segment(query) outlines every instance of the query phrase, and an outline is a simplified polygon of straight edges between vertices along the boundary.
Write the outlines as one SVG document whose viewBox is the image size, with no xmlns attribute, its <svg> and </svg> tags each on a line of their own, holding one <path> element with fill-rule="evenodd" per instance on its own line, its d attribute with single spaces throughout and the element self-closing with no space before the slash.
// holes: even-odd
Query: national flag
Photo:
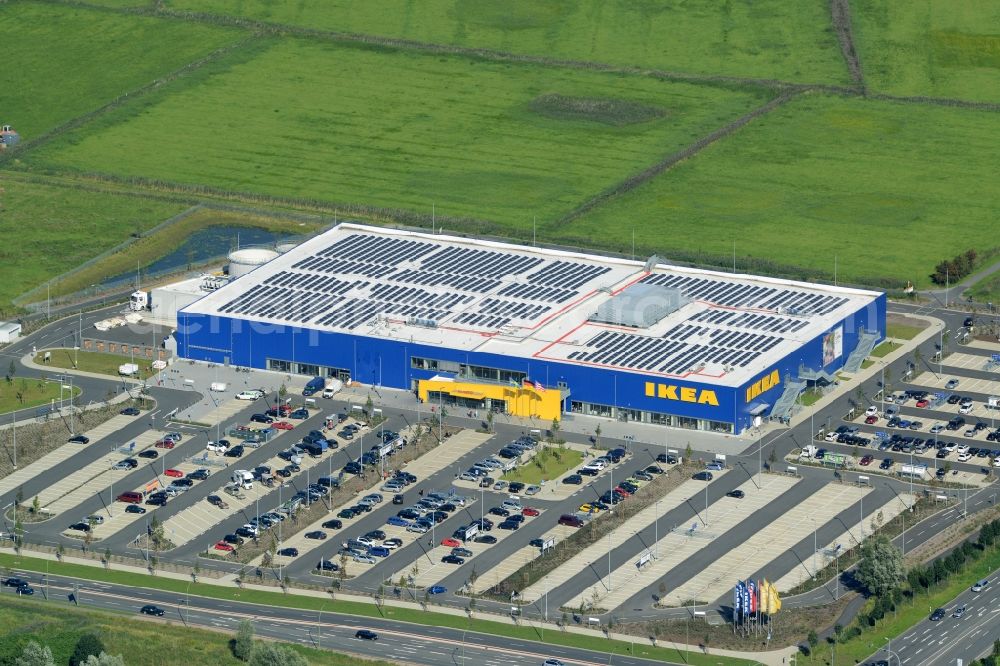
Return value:
<svg viewBox="0 0 1000 666">
<path fill-rule="evenodd" d="M 540 382 L 528 378 L 523 379 L 523 387 L 534 390 L 540 393 L 544 391 L 544 388 Z"/>
</svg>

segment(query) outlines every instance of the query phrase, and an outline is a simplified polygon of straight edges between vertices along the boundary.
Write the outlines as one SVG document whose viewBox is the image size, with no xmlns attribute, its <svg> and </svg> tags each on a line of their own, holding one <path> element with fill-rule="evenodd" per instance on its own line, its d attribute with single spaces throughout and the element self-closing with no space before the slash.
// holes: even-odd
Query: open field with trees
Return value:
<svg viewBox="0 0 1000 666">
<path fill-rule="evenodd" d="M 826 2 L 816 0 L 788 3 L 781 0 L 718 2 L 711 0 L 651 2 L 592 0 L 565 2 L 554 0 L 516 0 L 500 3 L 485 3 L 472 0 L 426 0 L 417 4 L 404 0 L 362 4 L 347 0 L 306 0 L 293 3 L 277 3 L 266 0 L 167 0 L 167 8 L 250 18 L 257 20 L 346 33 L 359 33 L 416 41 L 555 58 L 712 75 L 841 84 L 847 81 L 835 38 L 826 27 L 830 13 Z"/>
<path fill-rule="evenodd" d="M 996 31 L 1000 21 L 1000 4 L 990 0 L 856 0 L 851 3 L 857 43 L 870 91 L 903 96 L 921 96 L 1000 103 L 1000 34 Z"/>
<path fill-rule="evenodd" d="M 79 115 L 98 108 L 125 94 L 243 37 L 244 31 L 214 26 L 121 15 L 117 13 L 46 4 L 18 2 L 5 5 L 0 15 L 0 41 L 3 45 L 4 63 L 0 86 L 3 91 L 3 104 L 0 108 L 0 122 L 12 124 L 26 142 Z"/>
<path fill-rule="evenodd" d="M 133 234 L 141 234 L 168 218 L 184 210 L 185 206 L 126 196 L 111 195 L 37 183 L 29 183 L 0 177 L 0 236 L 6 240 L 0 247 L 0 262 L 5 267 L 4 278 L 0 283 L 0 311 L 10 311 L 10 301 L 20 294 L 57 276 L 128 239 Z"/>
<path fill-rule="evenodd" d="M 804 278 L 834 281 L 835 260 L 839 281 L 901 289 L 908 279 L 919 287 L 929 286 L 934 265 L 968 250 L 971 238 L 982 254 L 1000 243 L 996 235 L 996 212 L 1000 207 L 1000 185 L 984 176 L 996 159 L 993 145 L 982 141 L 983 136 L 1000 136 L 1000 114 L 932 106 L 917 106 L 810 94 L 796 99 L 744 127 L 731 139 L 714 144 L 693 159 L 569 223 L 547 225 L 545 235 L 578 244 L 602 237 L 611 249 L 628 252 L 633 228 L 643 256 L 653 253 L 731 266 L 734 241 L 739 271 L 788 272 Z"/>
<path fill-rule="evenodd" d="M 491 220 L 506 229 L 530 228 L 533 215 L 549 220 L 573 208 L 578 202 L 623 179 L 766 101 L 764 94 L 639 77 L 625 83 L 621 75 L 529 65 L 517 65 L 285 39 L 253 47 L 259 55 L 234 63 L 219 61 L 163 90 L 156 103 L 125 108 L 43 147 L 27 159 L 32 164 L 52 168 L 99 172 L 292 197 L 420 211 L 441 216 Z M 165 128 L 183 128 L 183 140 Z"/>
</svg>

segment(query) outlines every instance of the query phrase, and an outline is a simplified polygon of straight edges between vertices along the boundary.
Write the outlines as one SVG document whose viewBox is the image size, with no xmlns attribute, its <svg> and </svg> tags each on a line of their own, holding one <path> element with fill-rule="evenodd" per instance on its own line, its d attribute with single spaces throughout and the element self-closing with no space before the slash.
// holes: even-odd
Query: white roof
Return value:
<svg viewBox="0 0 1000 666">
<path fill-rule="evenodd" d="M 878 297 L 875 292 L 658 264 L 647 272 L 645 262 L 436 234 L 343 223 L 311 239 L 185 308 L 183 312 L 200 313 L 520 357 L 552 360 L 667 377 L 683 376 L 707 383 L 738 385 Z M 633 284 L 665 286 L 666 290 L 637 289 L 628 300 L 628 308 L 642 307 L 641 294 L 678 290 L 684 299 L 669 306 L 651 301 L 648 329 L 590 321 L 601 305 Z"/>
<path fill-rule="evenodd" d="M 15 322 L 0 322 L 0 331 L 4 332 L 8 332 L 19 331 L 22 329 L 22 324 Z"/>
</svg>

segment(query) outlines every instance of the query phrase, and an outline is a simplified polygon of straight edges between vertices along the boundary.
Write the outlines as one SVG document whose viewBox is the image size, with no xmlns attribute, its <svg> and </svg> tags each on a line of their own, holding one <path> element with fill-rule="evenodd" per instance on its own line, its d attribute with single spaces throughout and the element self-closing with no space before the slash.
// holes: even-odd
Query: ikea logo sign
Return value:
<svg viewBox="0 0 1000 666">
<path fill-rule="evenodd" d="M 678 401 L 719 406 L 718 398 L 714 390 L 698 389 L 691 387 L 679 387 L 674 385 L 645 382 L 645 396 Z"/>
<path fill-rule="evenodd" d="M 779 371 L 775 368 L 773 371 L 757 380 L 746 389 L 746 402 L 748 403 L 765 392 L 779 385 L 781 381 Z"/>
</svg>

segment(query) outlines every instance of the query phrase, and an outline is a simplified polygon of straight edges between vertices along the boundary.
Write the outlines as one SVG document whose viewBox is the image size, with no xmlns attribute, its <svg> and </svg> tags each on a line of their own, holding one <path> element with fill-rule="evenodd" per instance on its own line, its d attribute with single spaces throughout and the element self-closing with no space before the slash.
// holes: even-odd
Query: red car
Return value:
<svg viewBox="0 0 1000 666">
<path fill-rule="evenodd" d="M 874 415 L 873 415 L 866 417 L 865 422 L 867 424 L 873 424 L 877 423 L 878 419 L 878 417 Z"/>
<path fill-rule="evenodd" d="M 288 417 L 292 410 L 288 405 L 283 405 L 277 408 L 268 409 L 265 413 L 267 416 L 276 417 Z"/>
<path fill-rule="evenodd" d="M 216 550 L 228 552 L 231 552 L 235 549 L 232 545 L 222 541 L 215 543 L 214 547 Z"/>
<path fill-rule="evenodd" d="M 916 402 L 916 406 L 920 408 L 925 408 L 929 405 L 929 401 L 926 399 L 921 399 Z"/>
<path fill-rule="evenodd" d="M 874 460 L 873 456 L 869 455 L 865 455 L 858 463 L 862 466 L 866 466 L 870 465 L 873 461 Z"/>
<path fill-rule="evenodd" d="M 536 517 L 540 515 L 540 511 L 538 509 L 531 507 L 525 507 L 522 511 L 522 515 L 528 517 Z"/>
<path fill-rule="evenodd" d="M 290 423 L 286 421 L 279 421 L 272 424 L 270 426 L 278 430 L 291 430 L 294 426 Z"/>
<path fill-rule="evenodd" d="M 159 448 L 171 449 L 175 447 L 176 442 L 171 439 L 162 439 L 155 442 L 154 447 Z"/>
<path fill-rule="evenodd" d="M 627 490 L 619 486 L 615 488 L 615 492 L 616 491 L 626 497 L 630 497 L 632 493 L 631 493 Z"/>
<path fill-rule="evenodd" d="M 179 470 L 171 468 L 164 471 L 164 475 L 175 478 L 180 478 L 184 477 L 184 473 Z"/>
<path fill-rule="evenodd" d="M 449 537 L 442 540 L 441 545 L 446 547 L 453 548 L 461 547 L 462 543 L 458 540 L 454 538 Z"/>
</svg>

